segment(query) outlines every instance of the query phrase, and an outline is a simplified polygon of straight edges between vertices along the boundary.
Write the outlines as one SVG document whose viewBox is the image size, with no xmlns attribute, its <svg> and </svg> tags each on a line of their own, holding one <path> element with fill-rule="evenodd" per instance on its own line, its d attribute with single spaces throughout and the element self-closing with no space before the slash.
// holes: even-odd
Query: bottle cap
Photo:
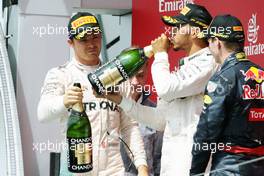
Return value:
<svg viewBox="0 0 264 176">
<path fill-rule="evenodd" d="M 81 88 L 81 84 L 79 83 L 74 83 L 73 86 L 77 86 L 75 87 Z"/>
</svg>

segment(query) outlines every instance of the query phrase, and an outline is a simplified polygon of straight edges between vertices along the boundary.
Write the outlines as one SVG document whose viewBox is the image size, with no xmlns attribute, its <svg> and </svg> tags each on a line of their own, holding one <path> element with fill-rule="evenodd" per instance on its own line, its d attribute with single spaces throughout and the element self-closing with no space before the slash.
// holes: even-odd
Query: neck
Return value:
<svg viewBox="0 0 264 176">
<path fill-rule="evenodd" d="M 224 62 L 234 51 L 224 51 L 220 56 L 220 64 L 223 64 Z"/>
<path fill-rule="evenodd" d="M 207 44 L 203 42 L 193 42 L 189 48 L 187 50 L 186 48 L 187 56 L 189 56 L 201 50 L 202 49 L 207 47 Z"/>
<path fill-rule="evenodd" d="M 84 59 L 79 57 L 75 54 L 75 57 L 77 61 L 84 65 L 89 66 L 94 66 L 99 64 L 100 62 L 100 58 L 97 56 L 93 56 L 88 59 Z"/>
</svg>

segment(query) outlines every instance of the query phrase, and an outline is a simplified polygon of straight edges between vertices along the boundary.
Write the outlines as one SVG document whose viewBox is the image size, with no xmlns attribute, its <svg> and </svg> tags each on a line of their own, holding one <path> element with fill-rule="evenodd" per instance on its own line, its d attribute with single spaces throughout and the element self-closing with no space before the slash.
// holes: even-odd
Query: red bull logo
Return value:
<svg viewBox="0 0 264 176">
<path fill-rule="evenodd" d="M 264 79 L 264 71 L 259 69 L 255 67 L 250 67 L 250 69 L 245 72 L 243 71 L 245 70 L 240 70 L 241 72 L 245 77 L 245 81 L 251 80 L 255 80 L 257 83 L 261 83 Z"/>
<path fill-rule="evenodd" d="M 244 85 L 242 86 L 243 90 L 243 98 L 244 100 L 255 99 L 264 99 L 264 95 L 263 93 L 262 86 L 258 84 L 257 83 L 255 89 L 253 89 L 248 85 Z"/>
</svg>

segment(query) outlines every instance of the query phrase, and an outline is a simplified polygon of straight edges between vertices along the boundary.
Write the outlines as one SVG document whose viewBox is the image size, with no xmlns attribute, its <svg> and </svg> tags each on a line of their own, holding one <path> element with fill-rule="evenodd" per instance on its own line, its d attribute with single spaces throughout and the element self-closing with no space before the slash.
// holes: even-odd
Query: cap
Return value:
<svg viewBox="0 0 264 176">
<path fill-rule="evenodd" d="M 238 43 L 242 43 L 245 41 L 245 37 L 244 30 L 242 24 L 239 19 L 235 17 L 230 15 L 231 14 L 228 14 L 224 15 L 220 15 L 215 17 L 209 27 L 208 30 L 204 31 L 201 37 L 209 38 L 216 37 L 221 40 L 224 41 L 234 42 Z"/>
<path fill-rule="evenodd" d="M 195 4 L 186 4 L 186 5 L 181 11 L 179 15 L 175 16 L 162 16 L 162 21 L 166 24 L 172 26 L 178 26 L 184 24 L 189 24 L 193 26 L 197 26 L 203 28 L 208 28 L 209 24 L 211 23 L 212 17 L 205 7 Z"/>
<path fill-rule="evenodd" d="M 82 39 L 86 34 L 97 34 L 101 32 L 100 26 L 98 21 L 96 17 L 92 14 L 87 12 L 79 12 L 75 14 L 71 17 L 71 18 L 68 25 L 68 30 L 69 38 L 72 39 L 74 38 L 78 40 Z"/>
</svg>

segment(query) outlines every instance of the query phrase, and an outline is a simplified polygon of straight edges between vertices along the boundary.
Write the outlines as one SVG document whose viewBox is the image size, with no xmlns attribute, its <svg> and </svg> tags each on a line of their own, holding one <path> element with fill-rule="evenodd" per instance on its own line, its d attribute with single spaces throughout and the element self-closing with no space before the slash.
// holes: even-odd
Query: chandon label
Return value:
<svg viewBox="0 0 264 176">
<path fill-rule="evenodd" d="M 95 74 L 92 74 L 91 77 L 94 81 L 94 82 L 97 87 L 99 91 L 99 92 L 103 92 L 104 90 L 104 88 L 100 82 L 98 78 Z"/>
<path fill-rule="evenodd" d="M 118 69 L 125 80 L 129 79 L 129 78 L 123 66 L 119 60 L 116 60 L 115 63 Z"/>
<path fill-rule="evenodd" d="M 91 171 L 93 167 L 92 164 L 92 138 L 73 138 L 67 137 L 68 147 L 68 153 L 67 157 L 68 161 L 68 170 L 71 172 L 77 173 L 81 173 Z"/>
</svg>

